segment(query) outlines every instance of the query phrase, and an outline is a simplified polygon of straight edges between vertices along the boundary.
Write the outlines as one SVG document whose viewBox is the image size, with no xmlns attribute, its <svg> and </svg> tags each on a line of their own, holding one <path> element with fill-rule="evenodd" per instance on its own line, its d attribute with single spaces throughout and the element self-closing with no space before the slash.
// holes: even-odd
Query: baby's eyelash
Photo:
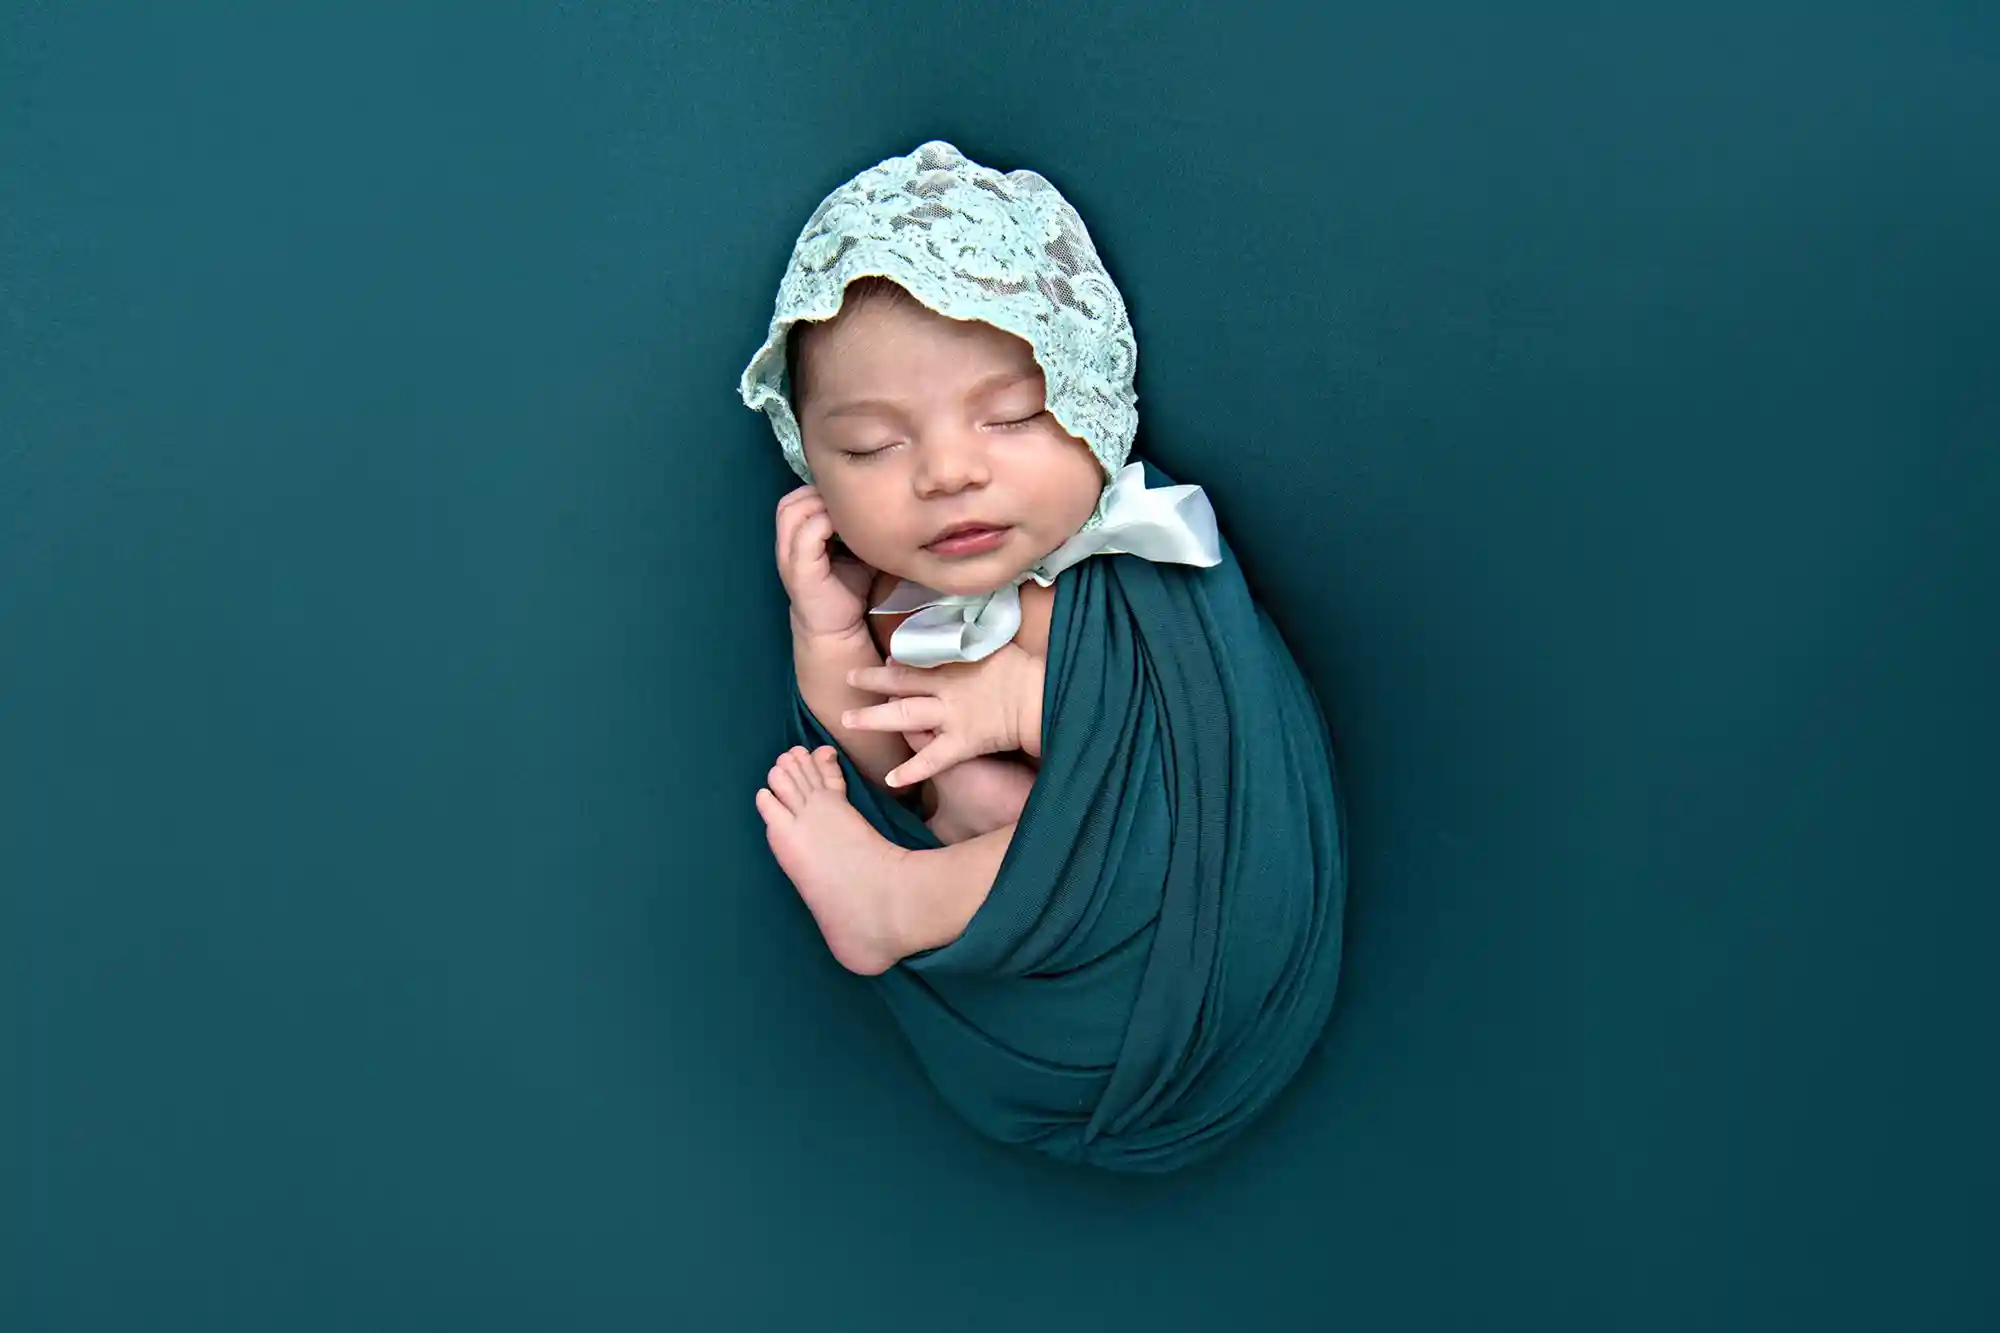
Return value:
<svg viewBox="0 0 2000 1333">
<path fill-rule="evenodd" d="M 1027 417 L 1016 420 L 992 423 L 995 427 L 1005 429 L 1018 429 L 1032 424 L 1049 414 L 1046 408 Z M 846 450 L 840 451 L 845 457 L 859 461 L 869 459 L 897 447 L 892 444 L 877 449 L 864 451 Z"/>
</svg>

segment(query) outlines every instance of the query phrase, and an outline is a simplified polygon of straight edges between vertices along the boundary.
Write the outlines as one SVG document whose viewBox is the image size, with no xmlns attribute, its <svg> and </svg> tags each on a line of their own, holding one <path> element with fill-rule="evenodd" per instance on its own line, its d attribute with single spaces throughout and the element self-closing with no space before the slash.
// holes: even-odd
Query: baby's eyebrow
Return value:
<svg viewBox="0 0 2000 1333">
<path fill-rule="evenodd" d="M 822 420 L 846 415 L 897 414 L 903 409 L 899 403 L 881 397 L 841 401 L 820 411 Z M 1023 368 L 992 373 L 975 382 L 968 393 L 968 397 L 975 398 L 1036 378 L 1037 369 Z"/>
<path fill-rule="evenodd" d="M 899 410 L 896 404 L 882 399 L 857 399 L 839 403 L 821 410 L 819 415 L 824 419 L 849 415 L 871 415 L 894 414 Z"/>
<path fill-rule="evenodd" d="M 1013 370 L 996 372 L 984 377 L 973 385 L 968 396 L 975 397 L 1036 378 L 1037 370 L 1033 368 L 1018 368 Z"/>
</svg>

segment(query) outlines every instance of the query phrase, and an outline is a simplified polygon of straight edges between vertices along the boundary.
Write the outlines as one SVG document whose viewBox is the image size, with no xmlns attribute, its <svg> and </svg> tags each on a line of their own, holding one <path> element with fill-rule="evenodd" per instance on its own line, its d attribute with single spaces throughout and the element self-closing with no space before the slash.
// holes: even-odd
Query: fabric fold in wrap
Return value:
<svg viewBox="0 0 2000 1333">
<path fill-rule="evenodd" d="M 1128 1172 L 1168 1172 L 1216 1152 L 1268 1107 L 1294 1076 L 1325 1026 L 1337 988 L 1346 882 L 1344 818 L 1328 731 L 1319 705 L 1271 621 L 1255 603 L 1225 542 L 1219 563 L 1207 569 L 1111 554 L 1080 562 L 1057 579 L 1044 696 L 1042 768 L 991 893 L 957 942 L 907 959 L 876 982 L 942 1099 L 981 1133 L 1065 1160 Z M 908 849 L 939 846 L 919 817 L 841 756 L 851 801 L 880 833 Z M 806 707 L 794 684 L 794 740 L 811 748 L 836 743 Z"/>
</svg>

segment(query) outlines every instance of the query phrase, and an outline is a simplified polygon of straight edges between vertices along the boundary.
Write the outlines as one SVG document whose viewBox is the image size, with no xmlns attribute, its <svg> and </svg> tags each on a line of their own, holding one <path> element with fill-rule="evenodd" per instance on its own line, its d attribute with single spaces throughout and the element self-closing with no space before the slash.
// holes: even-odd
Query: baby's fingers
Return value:
<svg viewBox="0 0 2000 1333">
<path fill-rule="evenodd" d="M 808 501 L 819 499 L 819 494 L 815 486 L 808 484 L 797 487 L 779 499 L 777 511 L 781 516 L 785 511 Z"/>
<path fill-rule="evenodd" d="M 939 678 L 920 669 L 892 662 L 880 666 L 857 668 L 849 671 L 846 678 L 849 685 L 871 693 L 885 695 L 912 694 L 931 694 Z"/>
<path fill-rule="evenodd" d="M 775 517 L 775 526 L 777 539 L 781 554 L 802 520 L 808 515 L 825 512 L 824 502 L 813 487 L 803 487 L 785 496 L 779 503 Z"/>
<path fill-rule="evenodd" d="M 898 788 L 915 785 L 931 778 L 970 757 L 959 752 L 960 748 L 951 736 L 940 736 L 914 754 L 912 758 L 887 774 L 884 780 L 887 786 Z"/>
<path fill-rule="evenodd" d="M 890 732 L 933 731 L 941 729 L 946 719 L 946 710 L 942 701 L 933 697 L 918 696 L 891 700 L 882 704 L 842 713 L 842 725 L 850 730 Z"/>
<path fill-rule="evenodd" d="M 786 568 L 797 570 L 817 568 L 819 564 L 829 560 L 828 541 L 834 532 L 831 519 L 822 506 L 805 512 L 803 516 L 790 531 L 788 544 L 782 548 L 781 559 Z"/>
</svg>

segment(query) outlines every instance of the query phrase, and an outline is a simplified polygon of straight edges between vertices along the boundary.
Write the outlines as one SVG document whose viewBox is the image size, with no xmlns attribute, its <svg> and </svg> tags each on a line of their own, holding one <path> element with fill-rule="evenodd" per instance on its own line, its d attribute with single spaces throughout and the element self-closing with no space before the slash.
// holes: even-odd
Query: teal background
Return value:
<svg viewBox="0 0 2000 1333">
<path fill-rule="evenodd" d="M 0 8 L 0 1326 L 12 1330 L 1097 1329 L 1990 1330 L 2000 1325 L 1995 822 L 2000 587 L 2000 12 L 1981 4 L 921 4 L 58 6 Z M 751 796 L 784 735 L 787 663 L 768 521 L 788 478 L 766 427 L 734 399 L 798 225 L 832 185 L 929 137 L 1048 175 L 1077 203 L 1129 298 L 1141 338 L 1142 452 L 1203 485 L 1329 709 L 1352 805 L 1349 970 L 1329 1038 L 1263 1129 L 1212 1165 L 1160 1182 L 1083 1175 L 973 1140 L 932 1099 L 874 996 L 834 966 L 765 851 Z"/>
</svg>

